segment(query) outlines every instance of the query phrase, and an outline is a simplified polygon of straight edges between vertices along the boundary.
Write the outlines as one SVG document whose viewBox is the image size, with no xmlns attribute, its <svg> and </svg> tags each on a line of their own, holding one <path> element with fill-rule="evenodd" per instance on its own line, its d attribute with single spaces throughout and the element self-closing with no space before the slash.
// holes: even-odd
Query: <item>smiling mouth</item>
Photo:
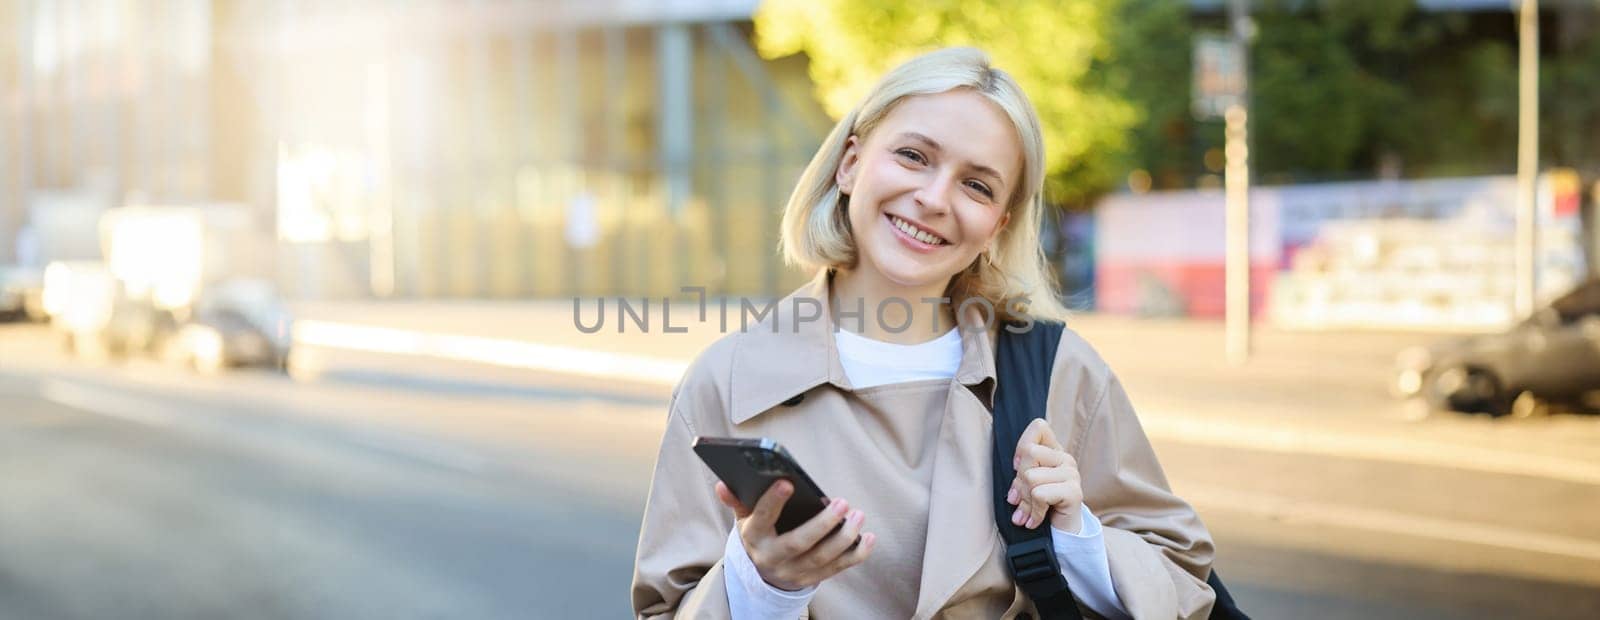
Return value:
<svg viewBox="0 0 1600 620">
<path fill-rule="evenodd" d="M 911 238 L 928 245 L 935 246 L 949 245 L 949 242 L 941 237 L 918 227 L 902 219 L 892 215 L 886 215 L 892 225 Z"/>
</svg>

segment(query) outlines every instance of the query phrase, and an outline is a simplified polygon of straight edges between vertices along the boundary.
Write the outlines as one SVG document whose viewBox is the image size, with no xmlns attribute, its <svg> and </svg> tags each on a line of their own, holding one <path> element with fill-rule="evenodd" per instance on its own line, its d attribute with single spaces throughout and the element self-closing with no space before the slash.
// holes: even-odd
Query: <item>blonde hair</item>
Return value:
<svg viewBox="0 0 1600 620">
<path fill-rule="evenodd" d="M 954 305 L 974 295 L 990 302 L 1001 320 L 1019 320 L 1030 317 L 1064 321 L 1068 316 L 1039 237 L 1043 219 L 1044 144 L 1037 113 L 1023 91 L 1010 75 L 993 67 L 987 54 L 975 48 L 944 48 L 915 57 L 887 73 L 855 108 L 838 121 L 803 172 L 785 208 L 779 247 L 787 262 L 810 272 L 856 265 L 857 254 L 845 207 L 849 197 L 841 194 L 835 176 L 844 155 L 848 138 L 854 135 L 864 140 L 898 103 L 908 97 L 968 89 L 987 98 L 1004 112 L 1017 131 L 1023 150 L 1023 174 L 1005 208 L 1011 219 L 998 235 L 988 261 L 981 254 L 971 265 L 954 275 L 946 290 Z M 1025 313 L 1015 301 L 1027 298 Z"/>
</svg>

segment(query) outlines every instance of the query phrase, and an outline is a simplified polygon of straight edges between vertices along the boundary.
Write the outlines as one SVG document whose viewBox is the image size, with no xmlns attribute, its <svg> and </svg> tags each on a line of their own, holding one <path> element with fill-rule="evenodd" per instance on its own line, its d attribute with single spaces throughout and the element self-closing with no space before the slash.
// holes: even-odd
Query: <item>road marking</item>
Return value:
<svg viewBox="0 0 1600 620">
<path fill-rule="evenodd" d="M 92 388 L 61 380 L 47 379 L 40 384 L 40 395 L 47 400 L 76 410 L 103 415 L 152 426 L 170 426 L 176 417 L 175 412 L 157 401 L 135 397 L 107 390 Z"/>
<path fill-rule="evenodd" d="M 516 368 L 608 378 L 670 386 L 675 385 L 688 367 L 687 361 L 640 355 L 605 352 L 500 339 L 454 335 L 322 321 L 304 320 L 294 323 L 293 340 L 298 344 L 367 352 L 423 356 Z"/>
<path fill-rule="evenodd" d="M 1600 541 L 1510 528 L 1503 526 L 1414 515 L 1390 511 L 1284 498 L 1278 496 L 1235 491 L 1205 486 L 1183 485 L 1183 497 L 1199 508 L 1238 513 L 1280 521 L 1310 525 L 1343 527 L 1385 533 L 1548 554 L 1600 562 Z"/>
<path fill-rule="evenodd" d="M 1543 454 L 1458 445 L 1418 439 L 1363 435 L 1321 429 L 1312 431 L 1239 422 L 1214 417 L 1207 419 L 1151 410 L 1141 410 L 1139 417 L 1149 438 L 1186 444 L 1237 448 L 1297 455 L 1312 454 L 1343 458 L 1362 459 L 1543 478 L 1589 485 L 1600 485 L 1600 463 Z"/>
</svg>

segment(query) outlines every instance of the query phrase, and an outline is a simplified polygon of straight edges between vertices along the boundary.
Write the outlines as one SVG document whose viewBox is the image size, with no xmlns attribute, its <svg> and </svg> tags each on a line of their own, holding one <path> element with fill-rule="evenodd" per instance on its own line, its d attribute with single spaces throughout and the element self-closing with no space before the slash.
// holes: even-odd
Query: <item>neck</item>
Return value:
<svg viewBox="0 0 1600 620">
<path fill-rule="evenodd" d="M 839 327 L 876 340 L 900 344 L 915 344 L 929 341 L 947 332 L 955 326 L 954 310 L 950 303 L 924 302 L 923 298 L 938 298 L 944 296 L 947 283 L 937 282 L 922 286 L 907 286 L 891 281 L 869 268 L 851 270 L 840 267 L 833 276 L 829 302 L 836 312 L 853 312 L 858 309 L 862 310 L 860 318 L 849 316 L 838 319 Z"/>
</svg>

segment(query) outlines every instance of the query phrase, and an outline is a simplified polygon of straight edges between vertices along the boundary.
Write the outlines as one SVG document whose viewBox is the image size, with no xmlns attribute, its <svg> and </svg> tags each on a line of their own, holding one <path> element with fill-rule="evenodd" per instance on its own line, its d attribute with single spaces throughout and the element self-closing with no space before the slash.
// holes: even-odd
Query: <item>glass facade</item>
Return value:
<svg viewBox="0 0 1600 620">
<path fill-rule="evenodd" d="M 563 297 L 573 295 L 674 295 L 681 286 L 705 286 L 713 294 L 782 294 L 804 278 L 782 264 L 776 250 L 778 219 L 792 185 L 831 122 L 812 99 L 803 60 L 761 61 L 750 48 L 748 17 L 736 2 L 712 11 L 590 9 L 577 2 L 315 2 L 276 0 L 185 0 L 181 2 L 22 0 L 0 6 L 0 21 L 14 25 L 2 51 L 7 101 L 0 161 L 6 164 L 0 233 L 7 243 L 29 222 L 35 195 L 50 191 L 87 192 L 108 207 L 133 203 L 242 202 L 256 209 L 263 231 L 279 240 L 278 280 L 289 295 L 306 298 L 387 297 Z"/>
</svg>

